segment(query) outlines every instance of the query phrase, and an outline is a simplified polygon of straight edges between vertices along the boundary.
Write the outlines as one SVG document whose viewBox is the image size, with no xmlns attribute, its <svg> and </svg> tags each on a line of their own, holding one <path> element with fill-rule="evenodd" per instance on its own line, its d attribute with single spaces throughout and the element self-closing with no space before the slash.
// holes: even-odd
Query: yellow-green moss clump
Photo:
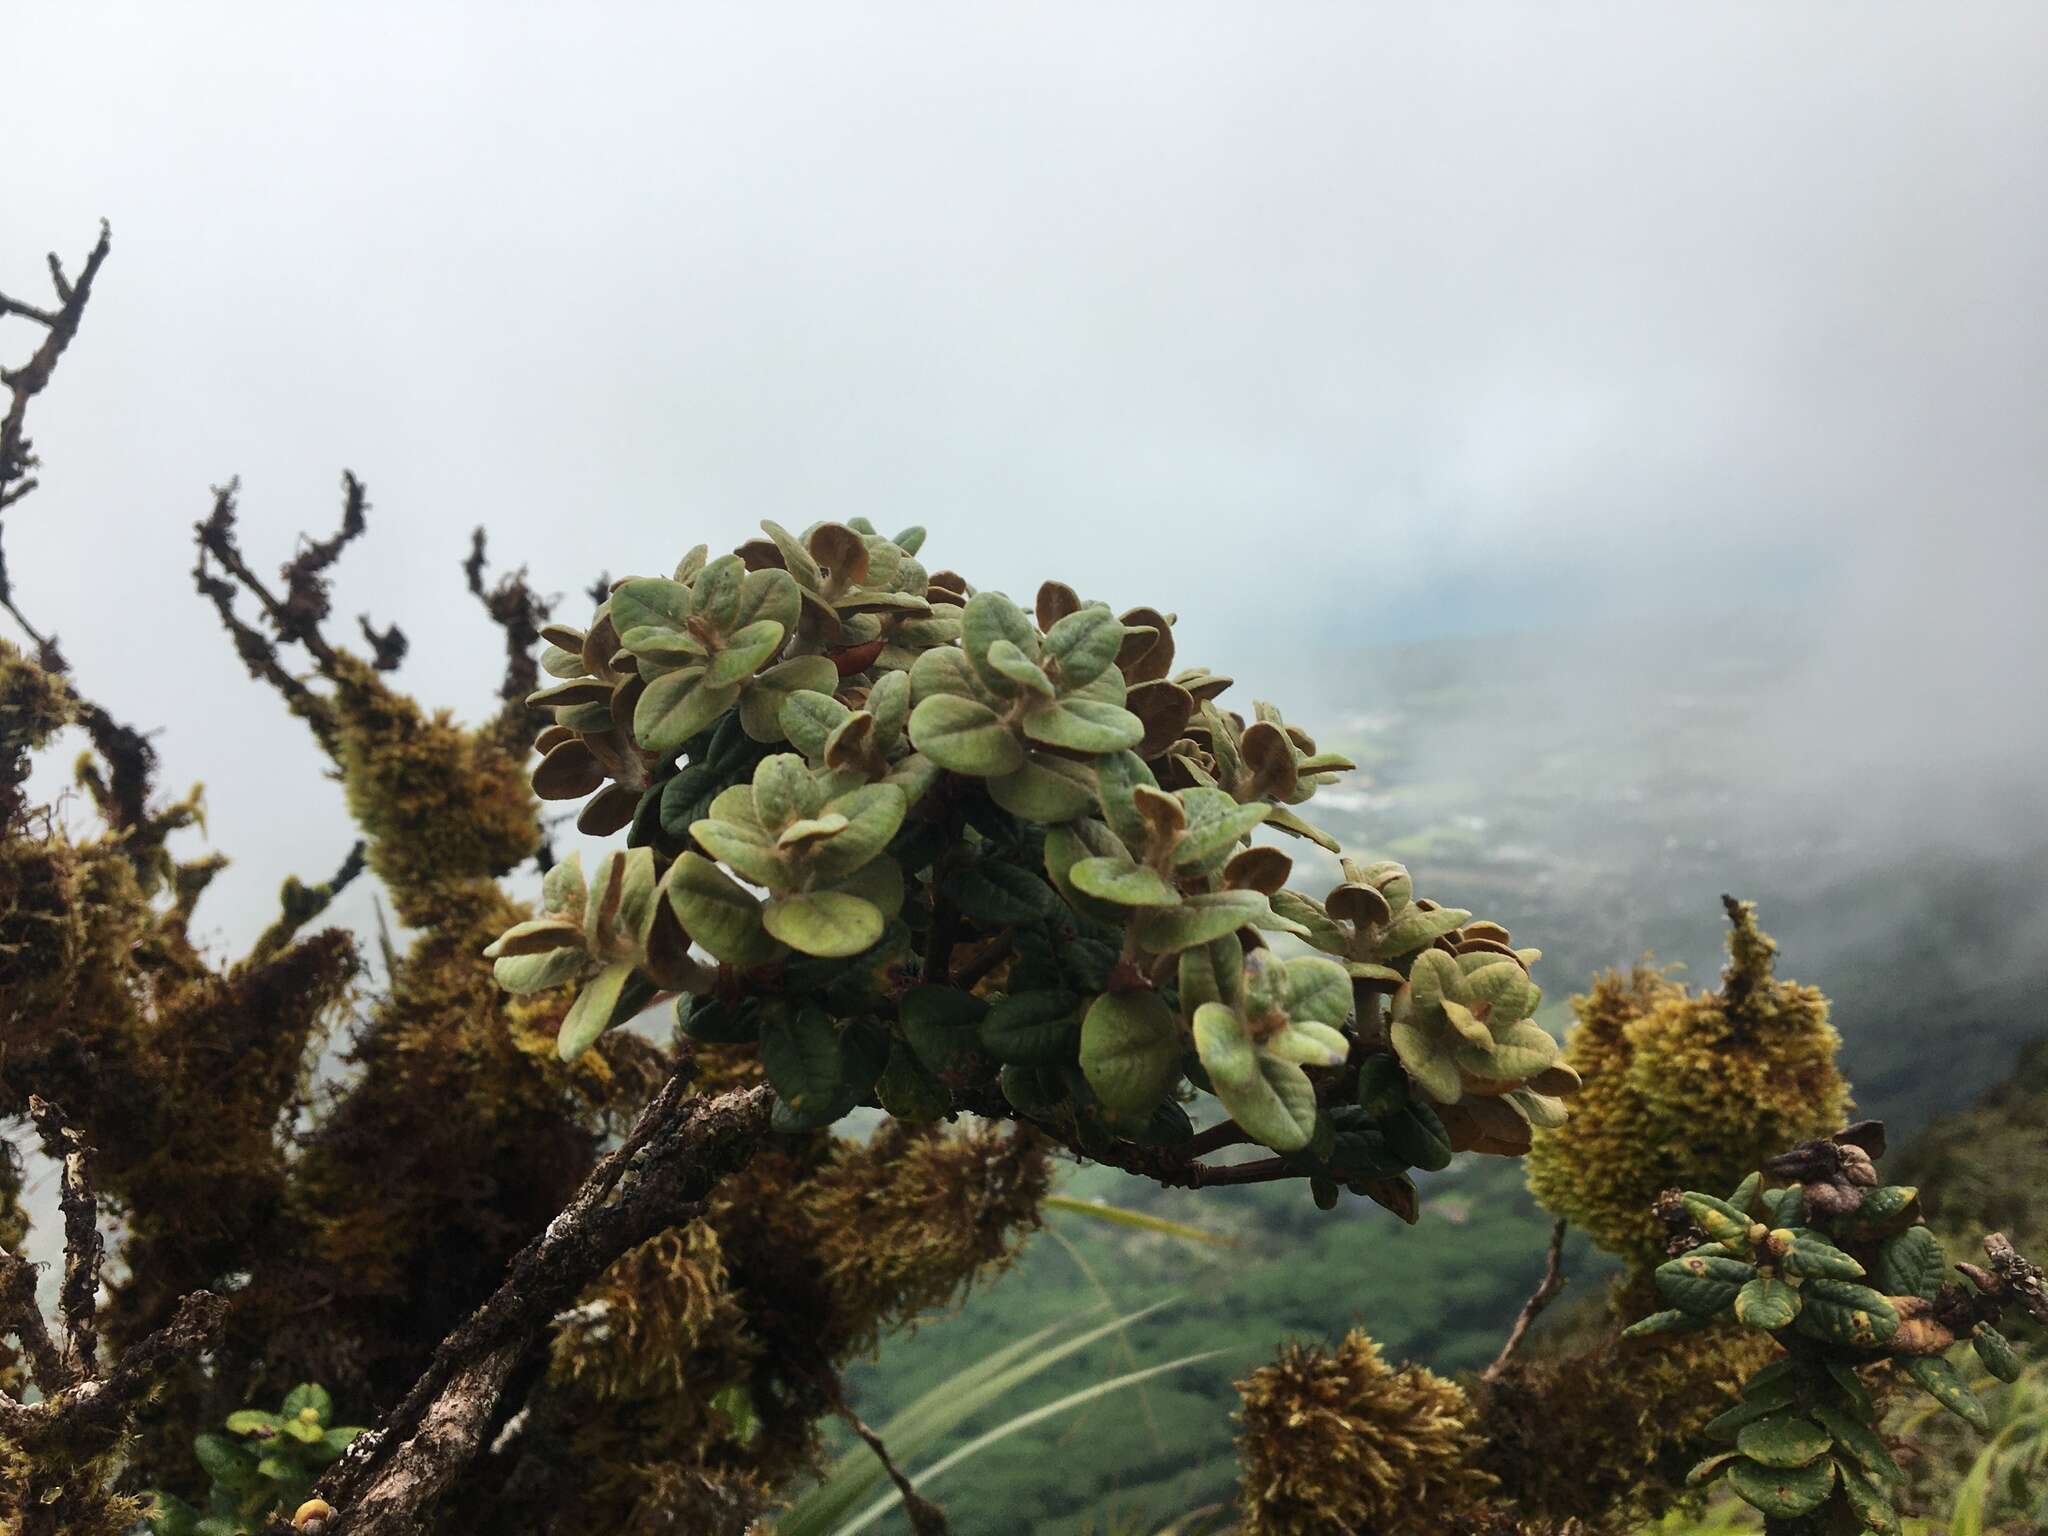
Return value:
<svg viewBox="0 0 2048 1536">
<path fill-rule="evenodd" d="M 814 1229 L 816 1259 L 832 1295 L 850 1350 L 865 1350 L 888 1328 L 955 1301 L 974 1279 L 1001 1271 L 1024 1236 L 1037 1227 L 1039 1205 L 1047 1191 L 1050 1164 L 1036 1132 L 991 1127 L 962 1135 L 947 1134 L 941 1127 L 890 1120 L 864 1145 L 841 1143 L 839 1155 L 813 1179 L 808 1218 Z"/>
<path fill-rule="evenodd" d="M 29 1530 L 56 1532 L 66 1536 L 124 1536 L 136 1528 L 145 1511 L 145 1501 L 111 1491 L 119 1458 L 104 1454 L 68 1463 L 60 1456 L 29 1455 L 11 1441 L 0 1439 L 0 1536 L 19 1536 Z"/>
<path fill-rule="evenodd" d="M 701 1220 L 660 1234 L 618 1260 L 557 1325 L 550 1372 L 559 1384 L 580 1385 L 593 1396 L 610 1399 L 648 1399 L 694 1392 L 706 1405 L 713 1392 L 741 1375 L 755 1350 L 730 1285 L 716 1228 Z"/>
<path fill-rule="evenodd" d="M 521 761 L 492 734 L 463 730 L 443 711 L 428 717 L 412 699 L 391 691 L 368 664 L 342 653 L 334 669 L 335 691 L 328 702 L 350 810 L 370 841 L 369 863 L 390 889 L 402 921 L 417 927 L 432 919 L 435 891 L 449 883 L 501 877 L 534 851 L 539 841 L 538 810 Z"/>
<path fill-rule="evenodd" d="M 1731 903 L 1730 963 L 1719 992 L 1695 994 L 1650 966 L 1603 975 L 1588 995 L 1572 999 L 1579 1023 L 1566 1035 L 1565 1058 L 1585 1081 L 1568 1124 L 1539 1135 L 1527 1160 L 1530 1187 L 1544 1207 L 1584 1230 L 1601 1246 L 1640 1265 L 1663 1258 L 1665 1230 L 1651 1209 L 1658 1192 L 1670 1187 L 1731 1188 L 1767 1158 L 1803 1139 L 1828 1135 L 1843 1124 L 1851 1100 L 1836 1063 L 1839 1036 L 1829 1021 L 1829 1002 L 1817 989 L 1773 978 L 1774 943 L 1757 928 L 1751 903 Z"/>
<path fill-rule="evenodd" d="M 25 808 L 21 788 L 30 771 L 30 754 L 44 745 L 73 718 L 73 703 L 60 680 L 5 641 L 0 641 L 0 823 L 12 827 Z"/>
<path fill-rule="evenodd" d="M 785 1139 L 719 1186 L 702 1219 L 654 1238 L 614 1265 L 557 1324 L 546 1393 L 534 1411 L 572 1436 L 581 1485 L 557 1490 L 576 1529 L 739 1531 L 766 1507 L 767 1495 L 814 1461 L 817 1418 L 831 1408 L 831 1384 L 846 1360 L 871 1349 L 882 1332 L 956 1299 L 975 1278 L 1000 1270 L 1035 1223 L 1050 1169 L 1036 1134 L 994 1126 L 964 1134 L 891 1122 L 865 1144 L 820 1133 Z"/>
<path fill-rule="evenodd" d="M 0 1043 L 11 1057 L 31 1056 L 48 1048 L 51 1033 L 61 1025 L 89 1042 L 126 1034 L 135 1014 L 133 954 L 155 925 L 132 868 L 112 838 L 77 844 L 52 827 L 0 840 Z"/>
<path fill-rule="evenodd" d="M 1460 1387 L 1419 1366 L 1389 1367 L 1371 1337 L 1355 1328 L 1333 1349 L 1292 1345 L 1237 1386 L 1243 1399 L 1238 1444 L 1243 1472 L 1242 1503 L 1246 1536 L 1323 1536 L 1332 1531 L 1372 1532 L 1376 1536 L 1432 1536 L 1483 1511 L 1496 1482 L 1477 1462 L 1482 1442 L 1470 1423 L 1471 1406 Z"/>
<path fill-rule="evenodd" d="M 1500 1502 L 1539 1528 L 1618 1536 L 1660 1516 L 1681 1497 L 1686 1473 L 1705 1453 L 1722 1447 L 1705 1443 L 1701 1432 L 1708 1420 L 1731 1405 L 1743 1380 L 1780 1352 L 1769 1336 L 1721 1325 L 1698 1333 L 1619 1341 L 1604 1310 L 1589 1338 L 1559 1351 L 1514 1359 L 1494 1380 L 1474 1386 L 1474 1424 L 1485 1445 L 1478 1463 L 1500 1481 Z"/>
</svg>

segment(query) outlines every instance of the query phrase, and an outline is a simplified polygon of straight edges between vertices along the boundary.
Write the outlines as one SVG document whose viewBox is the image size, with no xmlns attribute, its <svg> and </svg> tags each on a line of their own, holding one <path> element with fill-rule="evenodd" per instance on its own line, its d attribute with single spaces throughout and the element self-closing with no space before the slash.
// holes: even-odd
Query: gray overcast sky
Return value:
<svg viewBox="0 0 2048 1536">
<path fill-rule="evenodd" d="M 696 540 L 730 545 L 760 517 L 930 524 L 932 560 L 1020 593 L 1057 574 L 1114 601 L 1177 605 L 1187 654 L 1237 671 L 1293 649 L 1751 601 L 1821 603 L 1840 638 L 1808 687 L 1860 722 L 1844 750 L 2009 754 L 2041 744 L 2044 406 L 2048 406 L 2048 8 L 2038 4 L 1216 5 L 104 5 L 13 0 L 0 59 L 0 287 L 36 295 L 45 248 L 80 255 L 105 214 L 116 245 L 78 344 L 32 419 L 46 486 L 8 519 L 8 559 L 29 609 L 59 629 L 87 687 L 129 718 L 160 724 L 168 779 L 209 781 L 216 841 L 238 859 L 205 916 L 230 936 L 261 924 L 282 873 L 328 871 L 349 836 L 306 738 L 246 681 L 185 576 L 208 485 L 241 474 L 247 544 L 272 565 L 296 530 L 330 526 L 343 465 L 367 479 L 376 512 L 339 595 L 414 637 L 407 677 L 429 699 L 475 711 L 496 677 L 495 637 L 459 586 L 468 528 L 487 521 L 495 554 L 572 593 L 598 572 L 663 569 Z"/>
</svg>

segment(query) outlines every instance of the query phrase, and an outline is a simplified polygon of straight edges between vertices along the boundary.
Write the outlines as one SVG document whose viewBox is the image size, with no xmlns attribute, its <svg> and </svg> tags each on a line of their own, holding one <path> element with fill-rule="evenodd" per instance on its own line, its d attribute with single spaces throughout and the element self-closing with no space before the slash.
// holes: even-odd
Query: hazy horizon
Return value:
<svg viewBox="0 0 2048 1536">
<path fill-rule="evenodd" d="M 1903 4 L 1642 11 L 1602 6 L 780 9 L 28 6 L 16 8 L 0 98 L 17 152 L 0 165 L 0 289 L 37 298 L 45 248 L 78 260 L 105 215 L 115 244 L 79 339 L 30 419 L 45 485 L 5 518 L 8 562 L 27 611 L 60 634 L 85 690 L 157 736 L 167 790 L 206 780 L 211 843 L 233 856 L 198 924 L 233 947 L 267 922 L 283 875 L 325 876 L 353 837 L 307 735 L 246 677 L 185 573 L 210 486 L 240 474 L 246 546 L 262 568 L 334 524 L 343 465 L 369 485 L 371 530 L 340 570 L 337 625 L 364 610 L 413 638 L 403 683 L 472 717 L 488 707 L 499 652 L 458 571 L 474 524 L 577 618 L 593 575 L 664 568 L 692 542 L 737 543 L 761 517 L 929 525 L 932 561 L 1021 593 L 1056 575 L 1113 601 L 1177 608 L 1184 655 L 1236 674 L 1241 695 L 1338 708 L 1370 647 L 1491 636 L 1522 654 L 1559 631 L 1616 626 L 1684 679 L 1694 635 L 1752 614 L 1795 615 L 1811 637 L 1729 757 L 1764 802 L 1867 793 L 1879 831 L 1934 793 L 1951 796 L 1958 838 L 1995 849 L 2038 823 L 2047 630 L 2034 589 L 2048 556 L 2044 256 L 2047 11 L 2011 4 L 1946 16 Z M 1553 676 L 1555 724 L 1605 708 L 1631 658 L 1579 647 L 1576 674 Z M 0 328 L 0 357 L 27 345 L 18 321 Z M 341 915 L 367 919 L 367 881 Z"/>
</svg>

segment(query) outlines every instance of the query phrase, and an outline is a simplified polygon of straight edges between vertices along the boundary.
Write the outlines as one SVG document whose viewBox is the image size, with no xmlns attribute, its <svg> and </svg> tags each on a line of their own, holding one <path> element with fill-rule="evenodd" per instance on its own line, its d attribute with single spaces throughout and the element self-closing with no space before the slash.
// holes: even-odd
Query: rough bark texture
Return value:
<svg viewBox="0 0 2048 1536">
<path fill-rule="evenodd" d="M 772 1095 L 764 1085 L 710 1097 L 685 1097 L 680 1077 L 671 1080 L 644 1111 L 620 1147 L 598 1164 L 560 1215 L 516 1258 L 501 1288 L 441 1345 L 414 1388 L 382 1422 L 360 1437 L 317 1489 L 336 1511 L 322 1526 L 322 1536 L 407 1536 L 418 1531 L 435 1501 L 473 1457 L 517 1361 L 556 1315 L 624 1253 L 671 1227 L 691 1219 L 718 1180 L 743 1166 L 767 1134 Z M 280 1519 L 269 1528 L 279 1536 L 292 1528 Z"/>
</svg>

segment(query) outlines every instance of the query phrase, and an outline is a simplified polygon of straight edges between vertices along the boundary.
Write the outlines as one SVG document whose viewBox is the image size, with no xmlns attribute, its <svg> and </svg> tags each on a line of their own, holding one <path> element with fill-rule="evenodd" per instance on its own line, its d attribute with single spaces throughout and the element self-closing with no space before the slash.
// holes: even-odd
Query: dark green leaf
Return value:
<svg viewBox="0 0 2048 1536">
<path fill-rule="evenodd" d="M 1830 1360 L 1823 1363 L 1835 1389 L 1858 1417 L 1865 1421 L 1874 1420 L 1875 1406 L 1869 1391 L 1850 1364 L 1840 1361 Z"/>
<path fill-rule="evenodd" d="M 1918 1224 L 1887 1238 L 1879 1249 L 1875 1270 L 1875 1279 L 1886 1295 L 1918 1296 L 1931 1301 L 1938 1294 L 1946 1266 L 1946 1260 L 1939 1242 L 1930 1229 Z"/>
<path fill-rule="evenodd" d="M 1000 1077 L 1000 1085 L 1008 1102 L 1022 1114 L 1042 1116 L 1053 1114 L 1067 1102 L 1068 1092 L 1064 1081 L 1056 1069 L 1038 1066 L 1010 1065 L 1003 1068 Z"/>
<path fill-rule="evenodd" d="M 1782 1279 L 1760 1276 L 1745 1284 L 1735 1300 L 1734 1309 L 1737 1320 L 1749 1327 L 1771 1332 L 1789 1326 L 1801 1310 L 1801 1293 Z"/>
<path fill-rule="evenodd" d="M 1739 1496 L 1766 1515 L 1784 1520 L 1814 1511 L 1832 1494 L 1836 1476 L 1834 1460 L 1824 1457 L 1809 1465 L 1792 1468 L 1773 1468 L 1742 1457 L 1730 1467 L 1730 1482 Z"/>
<path fill-rule="evenodd" d="M 912 988 L 899 1003 L 898 1018 L 913 1049 L 928 1068 L 939 1074 L 970 1073 L 986 1059 L 980 1044 L 978 1026 L 988 1010 L 987 1004 L 973 995 L 951 987 L 926 985 Z"/>
<path fill-rule="evenodd" d="M 1844 1465 L 1840 1469 L 1842 1486 L 1850 1507 L 1865 1529 L 1883 1536 L 1899 1536 L 1903 1528 L 1897 1513 L 1884 1493 L 1856 1471 Z"/>
<path fill-rule="evenodd" d="M 677 1024 L 692 1041 L 718 1045 L 741 1045 L 754 1043 L 759 1039 L 760 1011 L 757 1000 L 749 998 L 728 1002 L 685 994 L 676 1001 Z"/>
<path fill-rule="evenodd" d="M 1183 1040 L 1178 1019 L 1156 992 L 1141 989 L 1103 994 L 1089 1008 L 1082 1024 L 1079 1061 L 1087 1080 L 1098 1099 L 1116 1115 L 1128 1117 L 1148 1116 L 1176 1081 Z"/>
<path fill-rule="evenodd" d="M 778 1096 L 802 1117 L 831 1103 L 840 1092 L 845 1067 L 839 1035 L 828 1015 L 819 1009 L 779 1007 L 768 1012 L 760 1024 L 760 1054 L 763 1067 Z"/>
<path fill-rule="evenodd" d="M 1859 1262 L 1815 1232 L 1799 1228 L 1791 1233 L 1791 1246 L 1780 1257 L 1779 1264 L 1786 1273 L 1803 1277 L 1845 1281 L 1859 1279 L 1865 1271 Z"/>
<path fill-rule="evenodd" d="M 1971 1340 L 1974 1351 L 1989 1373 L 1998 1380 L 2008 1383 L 2017 1381 L 2022 1372 L 2022 1361 L 2004 1336 L 1988 1323 L 1978 1323 L 1972 1333 Z"/>
<path fill-rule="evenodd" d="M 1657 1268 L 1654 1275 L 1661 1291 L 1682 1309 L 1696 1316 L 1711 1317 L 1731 1308 L 1743 1285 L 1757 1276 L 1753 1266 L 1731 1257 L 1696 1250 L 1692 1253 L 1668 1261 Z"/>
<path fill-rule="evenodd" d="M 202 1468 L 213 1481 L 230 1488 L 241 1489 L 253 1486 L 258 1478 L 256 1467 L 258 1455 L 243 1445 L 218 1434 L 201 1433 L 192 1440 L 194 1453 Z"/>
<path fill-rule="evenodd" d="M 1678 1311 L 1674 1308 L 1662 1313 L 1653 1313 L 1621 1329 L 1623 1339 L 1645 1339 L 1654 1333 L 1695 1333 L 1706 1326 L 1706 1319 Z"/>
<path fill-rule="evenodd" d="M 897 1118 L 914 1124 L 936 1120 L 951 1108 L 951 1096 L 945 1087 L 919 1060 L 917 1056 L 905 1042 L 897 1041 L 891 1049 L 887 1063 L 873 1087 L 881 1107 Z"/>
<path fill-rule="evenodd" d="M 1388 1148 L 1410 1166 L 1432 1172 L 1440 1171 L 1449 1165 L 1453 1152 L 1449 1135 L 1433 1108 L 1419 1101 L 1413 1101 L 1382 1119 L 1378 1124 Z"/>
<path fill-rule="evenodd" d="M 1067 991 L 1016 992 L 994 1003 L 980 1025 L 981 1044 L 995 1057 L 1006 1064 L 1039 1065 L 1057 1063 L 1071 1058 L 1078 1029 L 1079 996 Z"/>
<path fill-rule="evenodd" d="M 1860 1347 L 1871 1347 L 1889 1338 L 1898 1330 L 1899 1316 L 1882 1294 L 1868 1287 L 1849 1281 L 1821 1278 L 1807 1279 L 1802 1290 L 1804 1303 L 1796 1325 L 1802 1331 L 1833 1342 Z"/>
<path fill-rule="evenodd" d="M 1780 1411 L 1760 1418 L 1742 1427 L 1737 1436 L 1737 1445 L 1742 1454 L 1765 1466 L 1779 1469 L 1804 1467 L 1826 1454 L 1834 1444 L 1826 1430 L 1809 1418 L 1794 1412 Z"/>
<path fill-rule="evenodd" d="M 1372 1120 L 1379 1121 L 1407 1107 L 1410 1101 L 1409 1080 L 1405 1071 L 1393 1056 L 1380 1052 L 1366 1058 L 1360 1067 L 1357 1095 L 1359 1106 Z"/>
<path fill-rule="evenodd" d="M 1871 1425 L 1833 1404 L 1822 1403 L 1812 1408 L 1813 1415 L 1829 1433 L 1837 1445 L 1868 1471 L 1895 1483 L 1904 1483 L 1905 1476 L 1881 1437 Z"/>
<path fill-rule="evenodd" d="M 1704 1487 L 1727 1471 L 1738 1458 L 1734 1452 L 1717 1454 L 1704 1459 L 1695 1465 L 1687 1474 L 1686 1485 L 1691 1488 Z"/>
<path fill-rule="evenodd" d="M 1945 1359 L 1937 1356 L 1918 1356 L 1900 1360 L 1899 1366 L 1943 1406 L 1982 1432 L 1988 1432 L 1991 1425 L 1986 1410 L 1959 1371 Z"/>
<path fill-rule="evenodd" d="M 975 923 L 990 928 L 1039 922 L 1056 914 L 1060 908 L 1056 891 L 1034 871 L 985 857 L 957 869 L 946 879 L 941 896 Z"/>
<path fill-rule="evenodd" d="M 1745 1426 L 1782 1411 L 1797 1395 L 1788 1382 L 1780 1389 L 1764 1391 L 1752 1397 L 1745 1386 L 1743 1399 L 1706 1422 L 1701 1433 L 1712 1439 L 1732 1441 Z"/>
</svg>

